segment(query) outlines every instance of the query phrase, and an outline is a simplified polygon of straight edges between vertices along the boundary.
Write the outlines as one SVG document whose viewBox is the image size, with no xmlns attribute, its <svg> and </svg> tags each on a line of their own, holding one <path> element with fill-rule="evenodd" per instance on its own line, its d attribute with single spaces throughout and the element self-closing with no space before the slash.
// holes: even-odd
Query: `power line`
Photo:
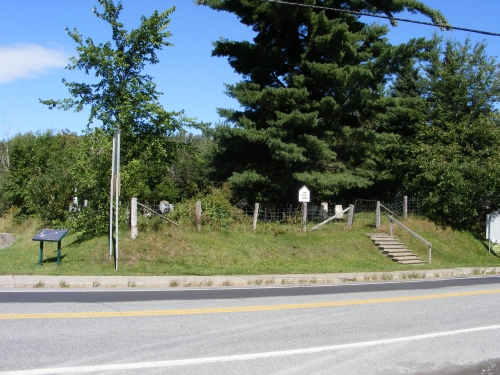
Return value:
<svg viewBox="0 0 500 375">
<path fill-rule="evenodd" d="M 294 3 L 278 0 L 260 0 L 265 2 L 304 7 L 308 8 L 324 10 L 333 11 L 343 13 L 355 14 L 355 15 L 372 17 L 391 20 L 392 21 L 397 21 L 417 24 L 436 27 L 445 28 L 450 31 L 455 30 L 463 31 L 480 34 L 492 36 L 500 36 L 500 33 L 496 33 L 485 31 L 464 28 L 447 25 L 441 25 L 432 23 L 400 18 L 379 15 L 368 13 L 360 12 L 349 10 L 326 7 L 322 6 Z"/>
</svg>

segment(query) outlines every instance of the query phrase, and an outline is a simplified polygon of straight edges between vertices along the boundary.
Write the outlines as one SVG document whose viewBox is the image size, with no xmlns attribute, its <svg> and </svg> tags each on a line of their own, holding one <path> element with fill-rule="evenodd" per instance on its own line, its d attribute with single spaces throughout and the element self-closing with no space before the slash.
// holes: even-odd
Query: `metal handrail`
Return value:
<svg viewBox="0 0 500 375">
<path fill-rule="evenodd" d="M 311 228 L 310 231 L 314 231 L 315 230 L 332 220 L 338 218 L 337 215 L 342 215 L 347 212 L 351 210 L 351 207 L 348 207 L 341 212 L 339 213 L 335 213 L 334 215 L 320 223 Z"/>
<path fill-rule="evenodd" d="M 382 207 L 387 211 L 394 215 L 394 216 L 398 216 L 396 217 L 400 218 L 399 215 L 395 214 L 394 212 L 390 210 L 382 204 L 380 204 L 380 207 Z"/>
<path fill-rule="evenodd" d="M 146 206 L 138 202 L 137 201 L 137 205 L 143 208 L 156 215 L 161 217 L 163 220 L 167 221 L 172 224 L 178 227 L 179 225 L 171 220 L 162 215 L 157 213 L 157 212 Z"/>
<path fill-rule="evenodd" d="M 393 234 L 392 225 L 393 220 L 395 222 L 408 232 L 421 241 L 425 243 L 428 247 L 428 264 L 431 264 L 432 248 L 432 244 L 419 235 L 414 232 L 403 224 L 389 215 L 386 216 L 390 219 L 390 236 L 394 235 Z"/>
</svg>

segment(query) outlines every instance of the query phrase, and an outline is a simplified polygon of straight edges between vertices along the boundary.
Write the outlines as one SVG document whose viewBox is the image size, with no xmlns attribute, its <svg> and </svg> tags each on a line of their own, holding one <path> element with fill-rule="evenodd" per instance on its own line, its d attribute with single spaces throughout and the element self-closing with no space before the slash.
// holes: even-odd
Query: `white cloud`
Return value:
<svg viewBox="0 0 500 375">
<path fill-rule="evenodd" d="M 0 46 L 0 84 L 12 82 L 21 79 L 33 79 L 38 77 L 39 75 L 48 74 L 51 68 L 58 68 L 65 67 L 68 62 L 69 56 L 61 50 L 48 48 L 33 44 L 16 44 L 11 46 L 5 47 Z"/>
</svg>

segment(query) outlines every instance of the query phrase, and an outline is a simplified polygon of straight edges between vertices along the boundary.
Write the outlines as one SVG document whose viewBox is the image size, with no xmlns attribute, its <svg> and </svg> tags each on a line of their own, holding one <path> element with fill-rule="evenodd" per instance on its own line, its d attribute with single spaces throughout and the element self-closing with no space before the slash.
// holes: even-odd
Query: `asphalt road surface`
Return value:
<svg viewBox="0 0 500 375">
<path fill-rule="evenodd" d="M 500 374 L 500 277 L 479 277 L 458 279 L 354 284 L 333 286 L 232 288 L 201 290 L 76 291 L 72 290 L 43 291 L 12 290 L 0 292 L 0 374 L 64 374 L 79 373 L 102 374 L 423 374 Z"/>
</svg>

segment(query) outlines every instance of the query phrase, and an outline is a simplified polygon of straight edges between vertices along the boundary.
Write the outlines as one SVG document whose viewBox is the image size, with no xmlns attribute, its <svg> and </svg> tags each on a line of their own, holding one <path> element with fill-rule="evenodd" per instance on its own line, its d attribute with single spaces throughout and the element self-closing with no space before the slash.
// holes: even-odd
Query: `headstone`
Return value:
<svg viewBox="0 0 500 375">
<path fill-rule="evenodd" d="M 335 205 L 335 218 L 338 219 L 343 219 L 343 210 L 342 205 Z"/>
<path fill-rule="evenodd" d="M 321 205 L 320 214 L 320 218 L 322 219 L 326 219 L 328 215 L 328 203 L 324 202 L 322 202 Z"/>
<path fill-rule="evenodd" d="M 168 201 L 160 201 L 160 209 L 162 214 L 167 214 L 172 211 L 174 210 L 174 205 L 169 203 Z"/>
</svg>

